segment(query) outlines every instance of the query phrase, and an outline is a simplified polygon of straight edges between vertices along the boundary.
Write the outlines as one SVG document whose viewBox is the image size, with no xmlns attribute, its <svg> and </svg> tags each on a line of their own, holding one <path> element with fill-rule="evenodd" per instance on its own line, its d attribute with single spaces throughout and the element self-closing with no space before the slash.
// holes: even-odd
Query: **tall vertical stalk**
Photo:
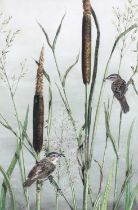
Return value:
<svg viewBox="0 0 138 210">
<path fill-rule="evenodd" d="M 83 194 L 83 209 L 86 210 L 87 210 L 88 206 L 87 207 L 88 203 L 88 194 L 89 184 L 89 180 L 88 171 L 89 171 L 88 167 L 89 155 L 89 143 L 88 128 L 88 97 L 87 92 L 88 92 L 87 88 L 88 90 L 87 84 L 85 84 L 85 132 L 84 147 L 84 167 L 83 165 L 84 169 L 83 176 L 84 181 L 83 185 L 84 183 Z"/>
<path fill-rule="evenodd" d="M 41 210 L 41 195 L 42 183 L 39 182 L 39 180 L 37 180 L 36 185 L 36 210 Z"/>
<path fill-rule="evenodd" d="M 89 170 L 89 127 L 89 122 L 88 103 L 88 85 L 90 81 L 91 73 L 91 12 L 90 1 L 88 0 L 83 0 L 83 10 L 82 29 L 82 72 L 83 82 L 85 85 L 85 130 L 84 147 L 82 152 L 84 153 L 84 164 L 82 165 L 83 183 L 83 209 L 86 210 L 88 209 L 88 201 L 89 181 L 89 174 L 88 176 Z"/>
<path fill-rule="evenodd" d="M 33 145 L 34 149 L 38 156 L 38 161 L 40 158 L 40 154 L 43 144 L 43 136 L 44 118 L 44 110 L 43 91 L 43 73 L 44 69 L 43 65 L 44 63 L 44 47 L 42 47 L 40 54 L 39 62 L 37 62 L 38 67 L 37 71 L 36 84 L 36 88 L 34 97 L 33 116 Z M 36 210 L 40 210 L 41 208 L 41 193 L 42 185 L 38 180 L 36 183 Z"/>
<path fill-rule="evenodd" d="M 86 170 L 84 176 L 85 177 L 84 180 L 83 197 L 83 210 L 87 210 L 88 208 L 88 196 L 89 182 L 89 175 L 88 170 Z"/>
</svg>

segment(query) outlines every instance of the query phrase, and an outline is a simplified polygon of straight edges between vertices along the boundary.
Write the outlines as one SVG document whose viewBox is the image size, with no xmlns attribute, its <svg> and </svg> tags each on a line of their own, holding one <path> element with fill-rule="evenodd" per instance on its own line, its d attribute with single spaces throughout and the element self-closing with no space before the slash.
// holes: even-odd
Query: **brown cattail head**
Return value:
<svg viewBox="0 0 138 210">
<path fill-rule="evenodd" d="M 37 71 L 36 84 L 36 93 L 34 94 L 38 95 L 42 95 L 43 91 L 43 74 L 44 66 L 43 68 L 44 60 L 44 48 L 43 46 L 40 53 L 39 62 L 37 62 L 38 67 Z"/>
<path fill-rule="evenodd" d="M 38 154 L 41 150 L 43 145 L 43 135 L 44 119 L 44 105 L 43 96 L 41 95 L 35 95 L 34 98 L 33 115 L 33 145 L 34 149 Z"/>
<path fill-rule="evenodd" d="M 90 8 L 90 4 L 89 0 L 83 0 L 83 6 L 84 10 L 82 24 L 82 69 L 83 83 L 85 84 L 90 82 L 91 70 L 91 21 Z"/>
<path fill-rule="evenodd" d="M 39 62 L 37 62 L 38 67 L 37 71 L 36 84 L 36 89 L 34 97 L 33 115 L 33 145 L 34 149 L 38 154 L 41 150 L 43 145 L 43 136 L 44 118 L 44 107 L 43 94 L 43 74 L 44 52 L 44 47 L 42 47 L 40 54 Z"/>
</svg>

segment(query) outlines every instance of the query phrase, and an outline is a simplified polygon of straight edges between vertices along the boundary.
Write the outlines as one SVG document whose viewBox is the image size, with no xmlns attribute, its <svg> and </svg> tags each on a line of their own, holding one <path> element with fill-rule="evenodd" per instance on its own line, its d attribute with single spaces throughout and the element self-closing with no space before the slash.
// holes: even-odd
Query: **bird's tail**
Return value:
<svg viewBox="0 0 138 210">
<path fill-rule="evenodd" d="M 125 96 L 124 96 L 120 99 L 119 100 L 119 101 L 121 105 L 122 110 L 125 114 L 126 113 L 129 111 L 129 106 L 126 100 Z"/>
<path fill-rule="evenodd" d="M 28 187 L 32 185 L 32 184 L 36 181 L 29 178 L 23 183 L 23 187 Z"/>
</svg>

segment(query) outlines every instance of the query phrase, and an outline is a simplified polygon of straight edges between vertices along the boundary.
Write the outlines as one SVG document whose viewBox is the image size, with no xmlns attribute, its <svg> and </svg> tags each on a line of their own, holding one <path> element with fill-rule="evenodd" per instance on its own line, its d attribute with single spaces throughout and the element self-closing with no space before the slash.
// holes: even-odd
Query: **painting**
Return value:
<svg viewBox="0 0 138 210">
<path fill-rule="evenodd" d="M 0 23 L 0 93 L 1 97 L 0 108 L 0 210 L 89 210 L 137 210 L 138 184 L 138 158 L 137 154 L 138 146 L 138 52 L 138 2 L 134 0 L 69 0 L 43 0 L 39 1 L 35 0 L 1 0 Z"/>
</svg>

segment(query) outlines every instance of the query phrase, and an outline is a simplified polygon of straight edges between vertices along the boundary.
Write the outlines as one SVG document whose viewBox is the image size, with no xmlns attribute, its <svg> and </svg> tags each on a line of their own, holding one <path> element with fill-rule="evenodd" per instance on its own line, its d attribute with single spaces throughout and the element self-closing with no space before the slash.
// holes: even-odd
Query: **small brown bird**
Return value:
<svg viewBox="0 0 138 210">
<path fill-rule="evenodd" d="M 121 107 L 123 112 L 126 113 L 129 111 L 129 106 L 126 100 L 125 95 L 125 94 L 127 90 L 127 83 L 121 78 L 119 74 L 112 74 L 110 75 L 106 78 L 103 80 L 108 80 L 113 81 L 111 86 L 112 92 L 113 90 L 114 95 L 120 103 Z"/>
<path fill-rule="evenodd" d="M 36 164 L 29 173 L 28 176 L 27 180 L 25 181 L 23 185 L 24 187 L 28 187 L 32 185 L 36 180 L 43 181 L 47 179 L 48 179 L 48 178 L 54 170 L 55 170 L 58 159 L 62 156 L 64 157 L 64 155 L 60 153 L 54 152 L 49 153 L 45 158 L 44 158 L 37 163 Z"/>
</svg>

